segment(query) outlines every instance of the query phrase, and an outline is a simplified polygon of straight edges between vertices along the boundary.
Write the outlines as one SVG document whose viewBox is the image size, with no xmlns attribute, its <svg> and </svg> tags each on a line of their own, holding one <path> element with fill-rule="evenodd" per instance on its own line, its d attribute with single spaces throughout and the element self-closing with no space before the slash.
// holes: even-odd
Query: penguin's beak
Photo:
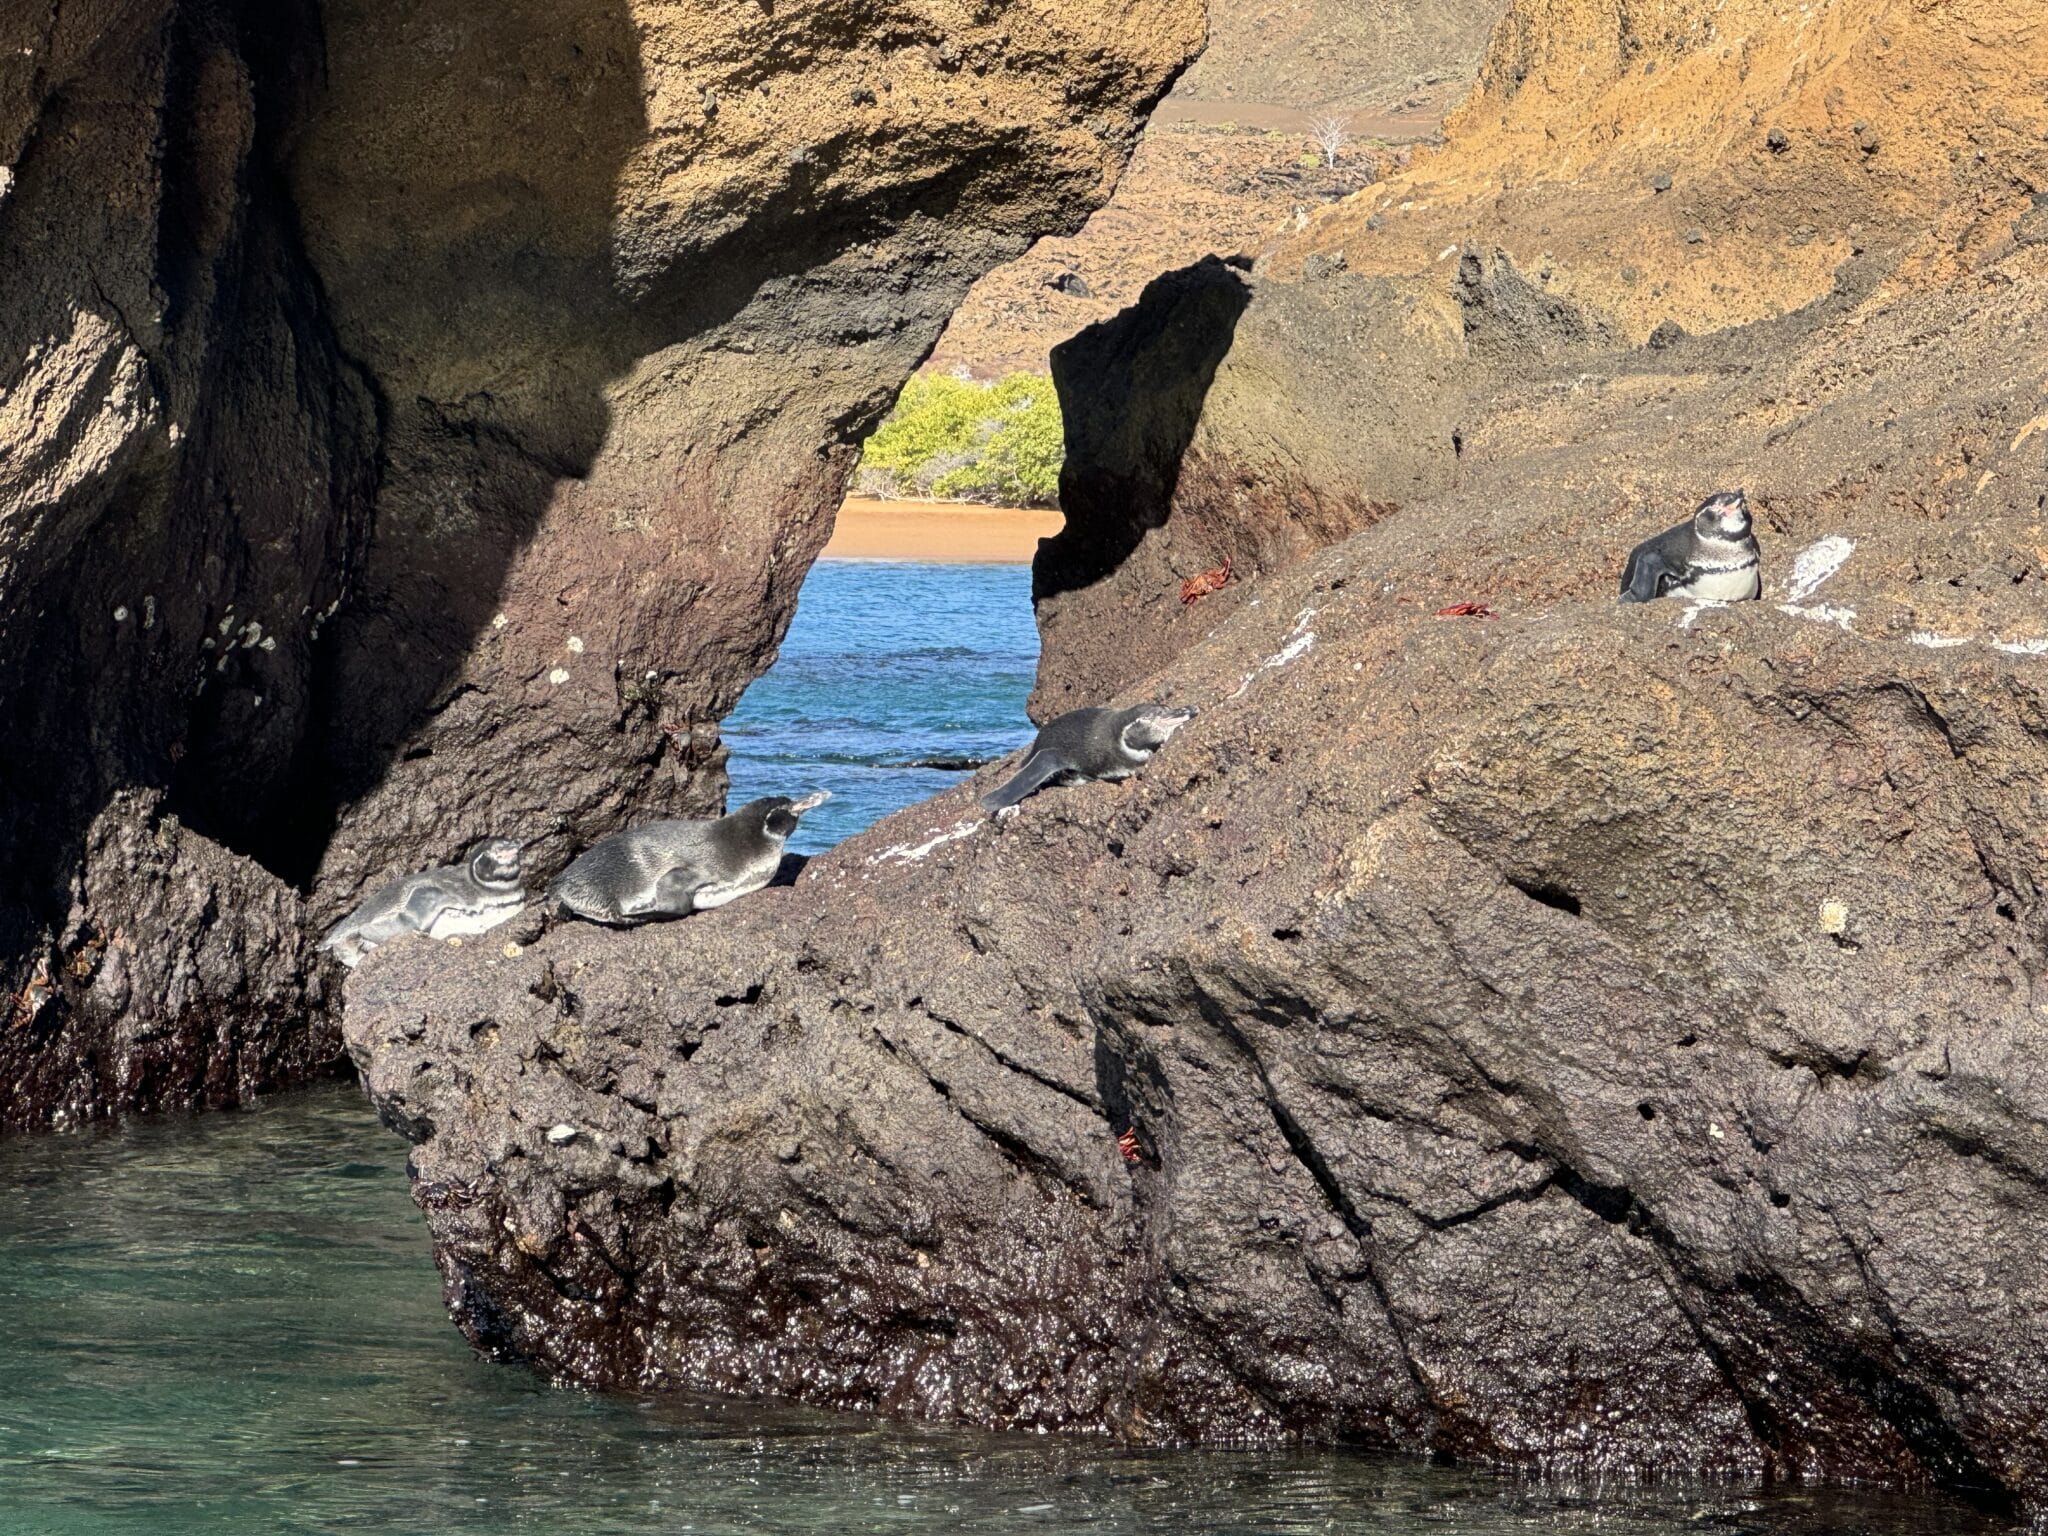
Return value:
<svg viewBox="0 0 2048 1536">
<path fill-rule="evenodd" d="M 793 802 L 790 808 L 793 813 L 800 816 L 821 805 L 833 797 L 831 792 L 826 790 L 817 790 Z"/>
</svg>

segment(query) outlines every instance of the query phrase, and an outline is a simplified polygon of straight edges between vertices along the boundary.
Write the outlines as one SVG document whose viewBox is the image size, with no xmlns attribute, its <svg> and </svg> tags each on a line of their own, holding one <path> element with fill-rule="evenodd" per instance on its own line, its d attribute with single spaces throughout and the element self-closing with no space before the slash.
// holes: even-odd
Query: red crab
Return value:
<svg viewBox="0 0 2048 1536">
<path fill-rule="evenodd" d="M 1145 1161 L 1145 1154 L 1139 1139 L 1135 1125 L 1121 1134 L 1117 1140 L 1117 1145 L 1127 1163 L 1138 1164 Z"/>
<path fill-rule="evenodd" d="M 1499 617 L 1490 606 L 1480 602 L 1464 601 L 1438 610 L 1436 616 L 1440 618 L 1457 618 L 1466 617 L 1482 619 L 1491 619 Z"/>
<path fill-rule="evenodd" d="M 1221 589 L 1231 580 L 1233 560 L 1227 556 L 1222 565 L 1189 578 L 1182 583 L 1180 590 L 1180 599 L 1183 605 L 1191 605 L 1203 597 Z"/>
</svg>

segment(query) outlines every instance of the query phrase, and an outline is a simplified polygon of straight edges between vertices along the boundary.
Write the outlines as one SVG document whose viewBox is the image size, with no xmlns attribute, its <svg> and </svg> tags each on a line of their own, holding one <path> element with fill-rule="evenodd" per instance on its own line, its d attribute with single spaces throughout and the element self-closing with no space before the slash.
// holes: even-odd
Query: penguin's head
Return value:
<svg viewBox="0 0 2048 1536">
<path fill-rule="evenodd" d="M 1715 493 L 1703 502 L 1694 514 L 1695 531 L 1700 537 L 1735 543 L 1751 536 L 1753 523 L 1745 491 L 1739 489 Z"/>
<path fill-rule="evenodd" d="M 519 888 L 524 874 L 522 863 L 523 845 L 514 839 L 499 837 L 490 837 L 475 843 L 467 854 L 466 865 L 473 879 L 483 887 L 503 890 Z"/>
<path fill-rule="evenodd" d="M 1132 750 L 1147 751 L 1155 750 L 1183 725 L 1197 716 L 1198 710 L 1193 705 L 1173 706 L 1154 704 L 1141 707 L 1124 729 L 1123 736 L 1125 742 Z"/>
<path fill-rule="evenodd" d="M 764 797 L 747 803 L 735 814 L 750 824 L 758 825 L 769 837 L 784 841 L 796 831 L 801 816 L 832 798 L 829 791 L 819 790 L 795 800 L 781 796 Z"/>
</svg>

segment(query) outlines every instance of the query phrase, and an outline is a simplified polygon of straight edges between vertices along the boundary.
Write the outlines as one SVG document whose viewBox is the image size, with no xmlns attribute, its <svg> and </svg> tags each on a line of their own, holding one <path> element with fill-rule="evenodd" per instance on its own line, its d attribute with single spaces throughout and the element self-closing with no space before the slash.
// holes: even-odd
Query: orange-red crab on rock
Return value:
<svg viewBox="0 0 2048 1536">
<path fill-rule="evenodd" d="M 1232 573 L 1232 559 L 1227 556 L 1222 565 L 1190 577 L 1181 584 L 1180 599 L 1183 605 L 1190 605 L 1225 586 L 1230 581 Z"/>
</svg>

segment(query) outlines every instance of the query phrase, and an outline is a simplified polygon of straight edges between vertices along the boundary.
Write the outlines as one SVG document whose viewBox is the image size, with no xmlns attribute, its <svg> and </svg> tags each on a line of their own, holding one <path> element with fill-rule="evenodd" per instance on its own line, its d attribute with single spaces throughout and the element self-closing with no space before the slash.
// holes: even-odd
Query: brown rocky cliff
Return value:
<svg viewBox="0 0 2048 1536">
<path fill-rule="evenodd" d="M 1909 7 L 1930 49 L 1964 16 L 1982 72 L 1898 181 L 1852 183 L 1827 206 L 1900 215 L 1784 288 L 1781 314 L 1704 268 L 1674 288 L 1645 222 L 1675 218 L 1636 171 L 1677 144 L 1606 146 L 1612 169 L 1522 200 L 1492 187 L 1434 209 L 1459 147 L 1417 169 L 1407 210 L 1366 194 L 1251 278 L 1218 264 L 1162 281 L 1140 311 L 1073 344 L 1080 524 L 1048 554 L 1093 577 L 1042 599 L 1047 646 L 1040 698 L 1172 697 L 1203 711 L 1134 782 L 1045 792 L 999 824 L 972 805 L 1001 769 L 813 860 L 795 885 L 653 932 L 561 928 L 515 956 L 394 945 L 351 980 L 347 1036 L 382 1112 L 408 1136 L 452 1309 L 473 1340 L 571 1381 L 792 1395 L 823 1404 L 1159 1440 L 1326 1439 L 1595 1474 L 1682 1472 L 1955 1484 L 2003 1511 L 2048 1506 L 2041 1248 L 2048 1226 L 2041 1039 L 2048 1014 L 2048 698 L 2048 254 L 2019 185 L 2036 149 L 1994 166 L 1945 146 L 2008 131 L 2048 77 L 2015 10 Z M 1768 588 L 1756 604 L 1616 606 L 1621 558 L 1717 487 L 1743 484 L 1758 509 Z M 1732 95 L 1744 60 L 1692 7 L 1664 7 L 1656 74 L 1682 53 Z M 1626 267 L 1703 307 L 1647 345 Z M 1244 578 L 1183 610 L 1179 581 L 1239 547 Z M 1515 25 L 1582 27 L 1620 8 L 1529 4 Z M 1748 7 L 1752 56 L 1790 47 L 1793 20 Z M 1967 261 L 1933 257 L 1956 221 L 1976 231 Z M 1302 499 L 1342 514 L 1316 530 L 1285 514 Z M 1810 13 L 1860 38 L 1846 6 Z M 1473 601 L 1499 618 L 1436 616 Z"/>
<path fill-rule="evenodd" d="M 1583 456 L 1565 470 L 1547 452 L 1579 453 L 1577 421 L 1544 419 L 1548 441 L 1524 431 L 1531 380 L 1576 399 L 1618 345 L 1650 344 L 1638 365 L 1646 378 L 1792 366 L 1786 349 L 1832 315 L 1801 368 L 1832 394 L 1836 368 L 1856 377 L 1887 363 L 1864 344 L 1862 328 L 1915 294 L 1975 294 L 1985 316 L 2004 292 L 2024 314 L 2048 191 L 2048 27 L 2029 6 L 1830 3 L 1787 15 L 1772 4 L 1517 0 L 1494 33 L 1473 97 L 1447 121 L 1447 145 L 1323 213 L 1264 252 L 1199 387 L 1183 376 L 1170 389 L 1100 362 L 1167 318 L 1167 288 L 1067 345 L 1056 373 L 1075 446 L 1065 473 L 1067 528 L 1037 562 L 1036 593 L 1045 641 L 1034 713 L 1098 701 L 1141 679 L 1228 614 L 1262 574 L 1476 475 L 1468 452 L 1482 441 L 1520 474 L 1568 472 L 1586 501 L 1640 500 L 1650 484 L 1670 488 L 1669 523 L 1698 500 L 1685 465 L 1719 459 L 1731 481 L 1766 486 L 1789 511 L 1881 476 L 1903 497 L 1948 499 L 1970 428 L 1961 418 L 1930 428 L 1929 458 L 1910 466 L 1878 438 L 1776 473 L 1812 389 L 1766 390 L 1737 427 L 1749 458 L 1716 453 L 1700 438 L 1669 455 Z M 1149 416 L 1170 395 L 1185 423 L 1173 451 L 1137 466 L 1132 442 L 1092 423 Z M 1184 613 L 1174 601 L 1180 581 L 1231 559 L 1236 583 Z M 1966 351 L 1935 348 L 1928 372 L 1978 373 Z M 1507 509 L 1520 499 L 1515 474 L 1490 480 Z M 1671 342 L 1704 339 L 1667 367 Z M 1923 393 L 1903 370 L 1897 383 L 1917 406 Z M 1670 419 L 1687 420 L 1683 385 Z"/>
<path fill-rule="evenodd" d="M 294 1031 L 301 1067 L 324 1054 L 306 940 L 372 878 L 447 855 L 485 829 L 541 839 L 544 857 L 607 829 L 630 809 L 706 809 L 724 788 L 716 722 L 772 656 L 861 434 L 927 350 L 968 283 L 1048 230 L 1070 230 L 1109 194 L 1146 109 L 1200 44 L 1200 4 L 853 7 L 354 3 L 114 2 L 11 10 L 0 29 L 0 529 L 0 717 L 15 748 L 0 767 L 0 973 L 13 997 L 0 1039 L 0 1127 L 228 1097 L 269 1074 L 237 1065 L 244 1037 Z M 262 942 L 227 944 L 195 989 L 97 988 L 99 957 L 146 912 L 212 913 L 224 892 L 271 924 Z M 145 839 L 182 851 L 130 881 L 86 877 L 87 852 Z"/>
</svg>

